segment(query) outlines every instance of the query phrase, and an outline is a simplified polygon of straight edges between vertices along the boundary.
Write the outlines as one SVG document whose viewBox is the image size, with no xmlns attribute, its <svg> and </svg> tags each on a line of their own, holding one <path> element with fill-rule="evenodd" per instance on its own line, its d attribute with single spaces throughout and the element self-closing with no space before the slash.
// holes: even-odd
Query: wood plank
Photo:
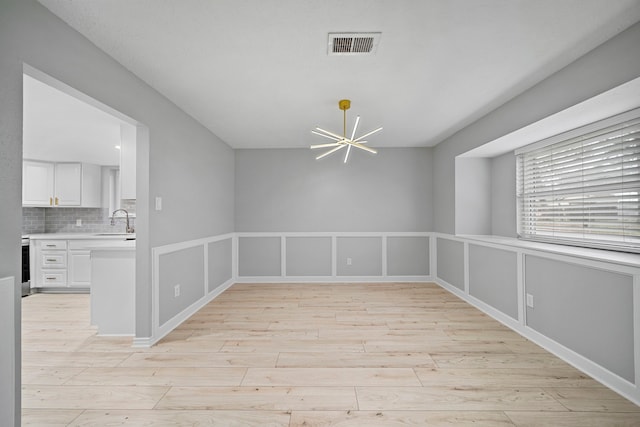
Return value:
<svg viewBox="0 0 640 427">
<path fill-rule="evenodd" d="M 159 409 L 190 410 L 277 410 L 281 411 L 294 410 L 352 410 L 357 408 L 356 396 L 353 387 L 252 387 L 219 388 L 207 387 L 172 387 L 156 406 Z"/>
<path fill-rule="evenodd" d="M 568 410 L 540 388 L 524 388 L 520 389 L 508 388 L 487 388 L 463 387 L 356 387 L 359 409 L 364 410 L 457 410 L 461 409 L 475 411 L 533 410 L 546 411 L 564 411 Z"/>
<path fill-rule="evenodd" d="M 115 368 L 87 368 L 80 373 L 67 380 L 66 385 L 127 385 L 131 386 L 146 385 L 179 386 L 239 386 L 248 368 L 230 368 L 176 367 L 117 367 Z"/>
<path fill-rule="evenodd" d="M 35 409 L 23 408 L 21 412 L 21 424 L 23 427 L 30 426 L 36 426 L 40 427 L 44 426 L 51 427 L 66 427 L 84 411 L 80 409 Z"/>
<path fill-rule="evenodd" d="M 590 411 L 586 412 L 544 412 L 522 411 L 505 411 L 506 414 L 512 422 L 519 427 L 546 427 L 550 426 L 557 427 L 637 427 L 640 423 L 640 418 L 637 413 L 613 413 L 609 412 L 603 413 L 594 412 Z"/>
<path fill-rule="evenodd" d="M 421 385 L 413 369 L 407 368 L 323 368 L 249 368 L 241 386 L 366 386 L 417 386 Z"/>
<path fill-rule="evenodd" d="M 497 411 L 412 411 L 386 411 L 293 411 L 291 415 L 291 426 L 357 426 L 378 427 L 401 426 L 440 426 L 463 427 L 467 426 L 486 427 L 513 426 L 513 424 L 503 412 Z"/>
<path fill-rule="evenodd" d="M 171 353 L 136 353 L 120 364 L 119 366 L 126 367 L 275 367 L 278 353 L 183 353 Z"/>
<path fill-rule="evenodd" d="M 284 352 L 279 355 L 277 363 L 277 368 L 298 368 L 302 367 L 315 368 L 357 368 L 361 367 L 400 368 L 413 368 L 417 367 L 428 368 L 434 368 L 435 364 L 428 353 L 333 353 L 311 352 Z"/>
<path fill-rule="evenodd" d="M 416 368 L 415 371 L 423 386 L 430 387 L 454 387 L 461 385 L 468 387 L 503 387 L 507 388 L 552 386 L 561 387 L 601 387 L 601 385 L 590 377 L 573 368 L 547 368 L 542 369 L 502 368 L 441 369 L 434 369 Z"/>
<path fill-rule="evenodd" d="M 133 387 L 119 386 L 77 386 L 65 385 L 61 386 L 53 385 L 24 385 L 22 391 L 22 408 L 48 408 L 53 409 L 57 408 L 80 409 L 84 408 L 105 409 L 152 409 L 161 398 L 169 391 L 169 387 L 149 386 L 137 386 Z"/>
<path fill-rule="evenodd" d="M 84 412 L 68 426 L 77 427 L 83 426 L 87 427 L 100 426 L 128 425 L 139 426 L 211 426 L 238 427 L 254 426 L 277 427 L 286 427 L 290 425 L 290 414 L 282 411 L 205 411 L 143 410 L 118 410 L 102 411 L 90 410 Z"/>
</svg>

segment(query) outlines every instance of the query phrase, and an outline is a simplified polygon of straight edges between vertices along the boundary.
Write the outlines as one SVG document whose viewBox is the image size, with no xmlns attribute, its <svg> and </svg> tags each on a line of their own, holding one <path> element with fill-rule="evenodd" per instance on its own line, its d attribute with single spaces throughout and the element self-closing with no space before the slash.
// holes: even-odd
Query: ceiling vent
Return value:
<svg viewBox="0 0 640 427">
<path fill-rule="evenodd" d="M 329 33 L 328 38 L 328 56 L 352 56 L 356 55 L 360 56 L 365 55 L 371 55 L 375 54 L 380 39 L 381 33 L 379 32 L 372 33 Z"/>
</svg>

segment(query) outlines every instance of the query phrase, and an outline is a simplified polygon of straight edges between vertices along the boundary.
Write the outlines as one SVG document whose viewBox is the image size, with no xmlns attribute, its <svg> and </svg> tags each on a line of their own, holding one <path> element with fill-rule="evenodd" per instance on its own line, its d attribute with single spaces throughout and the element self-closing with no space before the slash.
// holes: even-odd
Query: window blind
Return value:
<svg viewBox="0 0 640 427">
<path fill-rule="evenodd" d="M 518 153 L 517 160 L 518 231 L 521 238 L 591 247 L 640 252 L 640 117 L 607 127 L 549 145 Z"/>
</svg>

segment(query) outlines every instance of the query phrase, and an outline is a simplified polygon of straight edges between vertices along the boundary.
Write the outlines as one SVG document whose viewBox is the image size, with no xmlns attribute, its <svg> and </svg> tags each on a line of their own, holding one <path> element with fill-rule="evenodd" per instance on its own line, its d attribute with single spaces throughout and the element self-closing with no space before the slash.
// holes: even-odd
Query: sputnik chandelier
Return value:
<svg viewBox="0 0 640 427">
<path fill-rule="evenodd" d="M 328 151 L 316 157 L 317 160 L 321 159 L 338 151 L 346 147 L 347 149 L 343 163 L 347 163 L 350 153 L 352 147 L 367 151 L 373 154 L 378 153 L 375 149 L 365 146 L 367 141 L 363 139 L 382 130 L 382 126 L 355 139 L 355 137 L 359 122 L 361 116 L 357 116 L 350 139 L 346 135 L 346 112 L 350 107 L 350 100 L 344 99 L 339 101 L 339 107 L 343 112 L 343 135 L 341 136 L 335 133 L 317 127 L 310 132 L 312 133 L 334 141 L 330 143 L 311 145 L 310 149 L 330 148 Z"/>
</svg>

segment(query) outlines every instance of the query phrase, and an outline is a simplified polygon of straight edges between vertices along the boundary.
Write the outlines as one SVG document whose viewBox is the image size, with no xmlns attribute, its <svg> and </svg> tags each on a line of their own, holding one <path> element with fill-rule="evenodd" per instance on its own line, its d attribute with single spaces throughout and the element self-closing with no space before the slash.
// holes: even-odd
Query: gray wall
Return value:
<svg viewBox="0 0 640 427">
<path fill-rule="evenodd" d="M 438 183 L 433 188 L 434 224 L 434 231 L 455 234 L 455 180 L 454 165 L 456 156 L 567 108 L 636 78 L 640 76 L 640 55 L 629 53 L 637 52 L 640 45 L 640 23 L 638 23 L 531 88 L 455 134 L 435 147 L 433 153 L 433 182 Z"/>
<path fill-rule="evenodd" d="M 517 237 L 517 233 L 516 220 L 517 216 L 516 193 L 516 157 L 514 153 L 510 152 L 505 154 L 491 159 L 491 195 L 490 199 L 491 207 L 491 234 L 508 237 Z"/>
<path fill-rule="evenodd" d="M 469 245 L 469 294 L 479 299 L 515 319 L 518 319 L 517 278 L 517 253 L 475 245 Z"/>
<path fill-rule="evenodd" d="M 136 309 L 136 335 L 143 337 L 151 334 L 151 286 L 150 247 L 234 231 L 233 197 L 234 152 L 189 116 L 92 44 L 34 0 L 3 0 L 0 15 L 0 146 L 0 193 L 3 197 L 0 212 L 0 277 L 11 276 L 19 277 L 21 220 L 22 78 L 24 62 L 149 127 L 148 155 L 138 158 L 138 229 Z M 4 420 L 7 424 L 19 423 L 20 396 L 18 383 L 0 381 L 0 413 L 8 414 Z M 20 360 L 19 333 L 15 338 L 2 335 L 1 354 L 11 352 Z M 163 196 L 163 210 L 159 212 L 148 209 L 149 196 Z M 140 165 L 148 164 L 148 174 L 140 180 Z M 190 221 L 183 224 L 184 212 L 189 212 Z M 19 310 L 15 312 L 19 326 Z"/>
<path fill-rule="evenodd" d="M 353 153 L 348 164 L 342 164 L 342 157 L 328 157 L 319 161 L 314 160 L 317 153 L 307 149 L 256 150 L 236 150 L 236 232 L 333 231 L 430 231 L 432 224 L 432 185 L 431 148 L 381 149 L 377 156 L 366 153 Z"/>
<path fill-rule="evenodd" d="M 471 235 L 491 235 L 491 159 L 484 158 L 458 157 L 455 161 L 455 201 L 456 205 L 455 220 L 456 234 Z"/>
<path fill-rule="evenodd" d="M 231 239 L 227 239 L 211 243 L 208 246 L 208 291 L 210 292 L 219 286 L 231 279 L 233 275 L 232 266 L 232 252 L 233 248 Z"/>
<path fill-rule="evenodd" d="M 525 272 L 526 293 L 533 295 L 534 307 L 526 309 L 527 325 L 550 338 L 586 357 L 631 382 L 635 382 L 634 355 L 633 278 L 630 276 L 539 257 L 526 255 L 525 260 Z"/>
<path fill-rule="evenodd" d="M 437 277 L 454 286 L 464 291 L 464 243 L 457 241 L 441 238 L 437 238 Z"/>
</svg>

